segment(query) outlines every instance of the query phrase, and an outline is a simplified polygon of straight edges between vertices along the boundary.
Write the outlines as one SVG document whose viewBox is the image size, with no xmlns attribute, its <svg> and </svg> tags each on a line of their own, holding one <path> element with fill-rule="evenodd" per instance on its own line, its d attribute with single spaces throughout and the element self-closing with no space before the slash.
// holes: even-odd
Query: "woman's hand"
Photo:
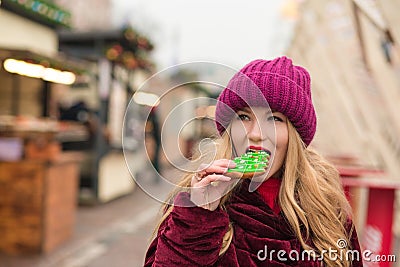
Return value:
<svg viewBox="0 0 400 267">
<path fill-rule="evenodd" d="M 236 164 L 232 161 L 227 159 L 220 159 L 213 162 L 209 164 L 204 164 L 200 165 L 198 172 L 193 175 L 191 183 L 191 201 L 198 206 L 212 211 L 216 209 L 220 203 L 220 199 L 224 196 L 237 180 L 224 175 L 228 168 L 234 168 Z"/>
</svg>

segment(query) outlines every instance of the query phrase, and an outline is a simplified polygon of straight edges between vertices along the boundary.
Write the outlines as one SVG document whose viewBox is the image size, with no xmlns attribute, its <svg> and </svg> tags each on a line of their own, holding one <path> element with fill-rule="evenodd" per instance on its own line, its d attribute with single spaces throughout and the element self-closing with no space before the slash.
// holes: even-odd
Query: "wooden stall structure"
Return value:
<svg viewBox="0 0 400 267">
<path fill-rule="evenodd" d="M 75 226 L 75 216 L 77 204 L 77 194 L 79 174 L 79 164 L 80 154 L 74 153 L 61 153 L 61 146 L 56 140 L 57 131 L 21 130 L 9 129 L 1 123 L 0 128 L 0 212 L 0 251 L 10 254 L 32 254 L 49 252 L 70 238 Z M 20 148 L 21 152 L 14 152 Z"/>
</svg>

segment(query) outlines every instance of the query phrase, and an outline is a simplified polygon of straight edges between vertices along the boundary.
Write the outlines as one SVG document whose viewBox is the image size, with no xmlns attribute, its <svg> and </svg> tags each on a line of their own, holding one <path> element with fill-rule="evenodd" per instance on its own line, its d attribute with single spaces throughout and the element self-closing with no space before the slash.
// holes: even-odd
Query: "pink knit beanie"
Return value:
<svg viewBox="0 0 400 267">
<path fill-rule="evenodd" d="M 271 60 L 255 60 L 246 65 L 237 73 L 232 77 L 227 86 L 220 94 L 217 101 L 215 118 L 218 131 L 222 134 L 231 121 L 237 111 L 248 106 L 269 106 L 272 110 L 280 112 L 285 115 L 297 130 L 307 147 L 313 139 L 316 129 L 316 115 L 311 97 L 310 80 L 310 76 L 306 69 L 300 66 L 293 65 L 291 59 L 284 56 Z"/>
</svg>

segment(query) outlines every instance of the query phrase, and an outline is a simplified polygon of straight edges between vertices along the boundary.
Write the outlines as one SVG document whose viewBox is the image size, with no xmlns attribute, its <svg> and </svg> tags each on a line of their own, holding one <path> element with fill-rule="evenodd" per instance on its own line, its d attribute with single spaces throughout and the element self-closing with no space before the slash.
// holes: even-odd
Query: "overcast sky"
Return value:
<svg viewBox="0 0 400 267">
<path fill-rule="evenodd" d="M 117 26 L 127 22 L 131 23 L 137 29 L 147 35 L 156 45 L 153 55 L 160 70 L 174 64 L 199 60 L 210 61 L 225 64 L 237 69 L 254 58 L 268 58 L 283 54 L 290 32 L 292 22 L 281 18 L 281 6 L 286 0 L 250 0 L 246 1 L 220 0 L 203 0 L 199 1 L 177 0 L 112 0 L 114 4 L 114 22 Z"/>
</svg>

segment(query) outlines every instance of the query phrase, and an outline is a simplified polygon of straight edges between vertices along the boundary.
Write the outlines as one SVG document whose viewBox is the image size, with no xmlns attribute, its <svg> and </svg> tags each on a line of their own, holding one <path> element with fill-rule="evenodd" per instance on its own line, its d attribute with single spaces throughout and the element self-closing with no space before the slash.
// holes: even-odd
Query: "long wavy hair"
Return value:
<svg viewBox="0 0 400 267">
<path fill-rule="evenodd" d="M 335 250 L 339 251 L 335 260 L 326 257 L 322 257 L 326 266 L 337 266 L 344 267 L 351 266 L 351 262 L 343 258 L 351 248 L 347 246 L 343 248 L 338 246 L 338 241 L 344 242 L 350 246 L 350 237 L 353 229 L 348 230 L 348 221 L 351 217 L 351 208 L 343 192 L 338 172 L 335 167 L 328 162 L 311 148 L 305 146 L 293 125 L 287 120 L 289 140 L 287 153 L 283 168 L 282 182 L 279 193 L 279 204 L 289 224 L 304 250 L 313 251 L 318 258 L 324 251 Z M 215 140 L 212 152 L 203 154 L 200 161 L 208 163 L 213 159 L 232 158 L 232 147 L 228 132 L 230 128 L 219 138 Z M 174 191 L 170 195 L 163 208 L 164 212 L 152 235 L 155 236 L 161 223 L 165 220 L 173 209 L 173 205 L 170 204 L 177 193 L 183 190 L 188 190 L 191 184 L 192 174 L 185 175 Z M 227 232 L 224 237 L 220 255 L 226 252 L 232 240 L 234 228 L 231 223 Z M 221 198 L 220 206 L 225 210 L 229 199 L 235 190 L 234 189 Z"/>
</svg>

